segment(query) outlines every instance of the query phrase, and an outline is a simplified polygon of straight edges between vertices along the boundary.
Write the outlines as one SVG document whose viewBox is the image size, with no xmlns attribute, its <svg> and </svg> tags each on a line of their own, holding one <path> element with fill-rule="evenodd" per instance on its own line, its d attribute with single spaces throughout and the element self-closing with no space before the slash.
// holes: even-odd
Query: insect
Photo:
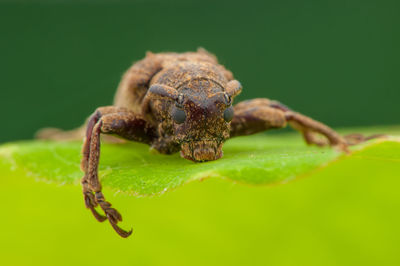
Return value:
<svg viewBox="0 0 400 266">
<path fill-rule="evenodd" d="M 283 128 L 288 124 L 301 133 L 307 143 L 321 146 L 330 145 L 346 151 L 348 146 L 367 140 L 359 134 L 343 137 L 327 126 L 306 116 L 292 110 L 279 102 L 263 98 L 247 100 L 234 105 L 234 99 L 242 90 L 242 86 L 225 67 L 219 64 L 215 56 L 200 47 L 196 52 L 176 53 L 147 53 L 145 58 L 135 63 L 126 71 L 120 83 L 112 106 L 100 107 L 87 120 L 82 153 L 81 169 L 84 173 L 81 183 L 86 207 L 90 209 L 96 219 L 101 222 L 108 220 L 116 232 L 123 237 L 127 237 L 133 232 L 121 229 L 117 224 L 123 217 L 105 198 L 98 175 L 98 170 L 100 151 L 100 134 L 113 134 L 128 140 L 145 143 L 164 154 L 180 153 L 183 158 L 196 162 L 217 160 L 223 156 L 222 145 L 229 138 L 253 134 L 270 129 Z M 80 133 L 45 130 L 40 133 L 38 137 L 57 139 Z M 95 208 L 99 206 L 106 216 L 100 214 Z"/>
</svg>

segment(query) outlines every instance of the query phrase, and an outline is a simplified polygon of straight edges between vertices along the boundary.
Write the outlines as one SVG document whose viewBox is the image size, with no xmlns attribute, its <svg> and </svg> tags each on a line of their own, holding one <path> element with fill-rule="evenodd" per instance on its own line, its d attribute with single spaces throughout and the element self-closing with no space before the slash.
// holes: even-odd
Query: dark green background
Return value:
<svg viewBox="0 0 400 266">
<path fill-rule="evenodd" d="M 276 1 L 129 1 L 71 1 L 12 1 L 0 2 L 0 65 L 1 85 L 0 111 L 2 116 L 0 142 L 32 137 L 37 128 L 48 126 L 71 128 L 79 125 L 96 107 L 110 104 L 122 73 L 136 60 L 141 59 L 146 51 L 187 51 L 202 46 L 217 55 L 222 63 L 226 65 L 244 85 L 244 91 L 240 98 L 265 97 L 277 99 L 293 108 L 337 127 L 382 124 L 399 124 L 400 76 L 400 1 L 340 1 L 316 1 L 280 0 Z"/>
</svg>

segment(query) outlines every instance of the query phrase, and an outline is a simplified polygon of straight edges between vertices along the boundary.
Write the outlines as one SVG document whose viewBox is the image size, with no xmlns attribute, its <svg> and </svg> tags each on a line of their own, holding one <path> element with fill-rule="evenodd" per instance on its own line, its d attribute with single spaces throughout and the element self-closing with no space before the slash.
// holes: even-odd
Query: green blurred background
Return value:
<svg viewBox="0 0 400 266">
<path fill-rule="evenodd" d="M 0 65 L 1 85 L 0 110 L 3 117 L 0 142 L 31 138 L 36 130 L 42 127 L 51 126 L 68 129 L 78 126 L 96 107 L 110 104 L 121 75 L 134 61 L 142 58 L 146 51 L 189 51 L 201 46 L 216 54 L 222 64 L 226 65 L 244 85 L 244 91 L 240 98 L 265 97 L 277 99 L 297 110 L 312 116 L 336 127 L 384 124 L 399 124 L 400 77 L 399 73 L 400 51 L 400 1 L 372 0 L 299 1 L 295 0 L 263 1 L 135 1 L 0 1 Z"/>
<path fill-rule="evenodd" d="M 0 111 L 2 115 L 0 142 L 31 138 L 37 129 L 48 126 L 67 129 L 79 126 L 96 107 L 110 104 L 121 75 L 133 62 L 142 58 L 146 51 L 189 51 L 201 46 L 216 54 L 244 85 L 244 90 L 239 100 L 257 97 L 267 97 L 279 100 L 293 108 L 336 127 L 342 127 L 399 124 L 400 74 L 400 2 L 383 0 L 315 1 L 310 0 L 242 1 L 146 1 L 142 0 L 126 1 L 61 1 L 8 1 L 0 0 Z M 119 238 L 108 225 L 98 223 L 83 206 L 80 186 L 49 184 L 29 178 L 20 166 L 13 172 L 4 171 L 6 160 L 0 160 L 0 200 L 3 204 L 4 219 L 0 220 L 0 250 L 1 265 L 226 265 L 396 265 L 400 265 L 398 248 L 400 216 L 398 212 L 399 206 L 398 150 L 394 150 L 390 160 L 372 160 L 359 157 L 348 157 L 295 182 L 280 186 L 252 187 L 216 179 L 193 183 L 156 198 L 128 197 L 106 188 L 105 195 L 124 215 L 123 228 L 134 227 L 134 235 L 127 240 Z M 3 148 L 3 157 L 11 152 Z M 54 172 L 62 166 L 54 165 Z"/>
</svg>

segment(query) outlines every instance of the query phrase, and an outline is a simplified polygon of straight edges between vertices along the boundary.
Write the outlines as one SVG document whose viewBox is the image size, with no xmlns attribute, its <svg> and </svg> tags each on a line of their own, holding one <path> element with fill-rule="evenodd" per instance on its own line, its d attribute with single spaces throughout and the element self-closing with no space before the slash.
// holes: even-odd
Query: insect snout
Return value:
<svg viewBox="0 0 400 266">
<path fill-rule="evenodd" d="M 197 162 L 209 161 L 216 160 L 222 157 L 223 153 L 222 150 L 222 143 L 218 141 L 212 140 L 201 140 L 199 141 L 183 142 L 181 145 L 181 155 L 183 158 L 191 160 Z"/>
</svg>

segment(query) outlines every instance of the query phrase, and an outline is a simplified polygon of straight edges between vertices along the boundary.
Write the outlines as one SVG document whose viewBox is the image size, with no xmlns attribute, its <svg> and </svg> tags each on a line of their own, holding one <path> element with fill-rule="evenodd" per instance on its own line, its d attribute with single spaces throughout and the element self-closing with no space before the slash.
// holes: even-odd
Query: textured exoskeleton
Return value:
<svg viewBox="0 0 400 266">
<path fill-rule="evenodd" d="M 135 63 L 126 71 L 118 87 L 113 106 L 99 107 L 85 124 L 86 129 L 84 134 L 83 155 L 81 165 L 84 175 L 82 182 L 85 204 L 99 221 L 108 220 L 119 235 L 126 237 L 131 234 L 116 225 L 122 220 L 121 216 L 104 197 L 98 175 L 98 168 L 100 149 L 100 134 L 113 134 L 128 140 L 146 143 L 163 154 L 180 152 L 182 157 L 196 162 L 215 160 L 222 157 L 222 145 L 228 138 L 252 134 L 274 128 L 282 128 L 289 124 L 301 133 L 308 144 L 335 146 L 347 152 L 347 146 L 366 140 L 360 135 L 353 135 L 349 137 L 343 137 L 327 126 L 299 113 L 293 111 L 279 102 L 266 99 L 257 99 L 249 100 L 233 105 L 234 98 L 241 92 L 242 86 L 225 67 L 219 64 L 215 56 L 201 48 L 197 52 L 177 53 L 163 53 L 155 54 L 148 52 L 145 58 Z M 39 133 L 39 137 L 55 139 L 77 138 L 84 130 L 64 132 L 47 129 Z M 96 210 L 98 205 L 107 216 L 100 215 Z"/>
</svg>

